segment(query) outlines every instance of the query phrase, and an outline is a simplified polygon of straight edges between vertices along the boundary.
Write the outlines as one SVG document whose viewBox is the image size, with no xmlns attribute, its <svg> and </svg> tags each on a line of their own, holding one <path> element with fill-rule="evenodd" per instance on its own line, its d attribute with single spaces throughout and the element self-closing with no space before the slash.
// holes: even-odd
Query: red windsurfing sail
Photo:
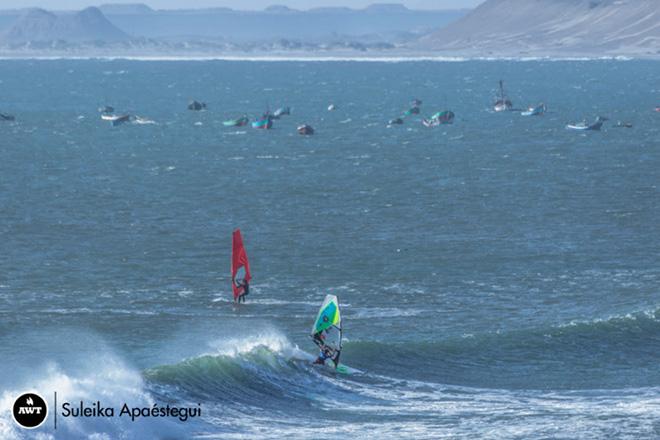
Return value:
<svg viewBox="0 0 660 440">
<path fill-rule="evenodd" d="M 243 282 L 249 282 L 251 279 L 248 257 L 244 247 L 240 229 L 236 229 L 233 233 L 232 238 L 232 254 L 231 271 L 233 295 L 235 300 L 244 292 Z"/>
</svg>

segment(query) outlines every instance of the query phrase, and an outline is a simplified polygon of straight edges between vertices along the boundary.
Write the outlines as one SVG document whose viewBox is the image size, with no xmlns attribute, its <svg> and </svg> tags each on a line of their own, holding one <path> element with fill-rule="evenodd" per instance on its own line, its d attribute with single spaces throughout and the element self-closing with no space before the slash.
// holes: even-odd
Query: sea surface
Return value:
<svg viewBox="0 0 660 440">
<path fill-rule="evenodd" d="M 241 438 L 466 439 L 654 439 L 660 438 L 660 123 L 660 62 L 634 60 L 405 62 L 38 60 L 1 60 L 0 65 L 0 111 L 16 115 L 16 122 L 0 122 L 0 439 L 237 439 Z M 202 415 L 184 422 L 169 418 L 59 418 L 56 431 L 51 418 L 35 431 L 21 430 L 8 412 L 16 396 L 34 389 L 48 399 L 105 405 L 202 407 Z M 342 362 L 365 373 L 348 377 L 310 364 L 316 349 L 309 337 L 315 315 L 326 293 L 339 296 L 345 336 Z M 231 232 L 241 228 L 254 276 L 246 305 L 232 305 L 230 282 Z M 292 108 L 270 131 L 224 127 L 221 121 L 282 106 Z M 422 117 L 447 109 L 457 113 L 454 125 L 426 129 L 417 116 L 388 128 L 387 121 L 404 113 L 413 97 L 423 100 Z M 494 113 L 490 110 L 500 78 L 517 109 L 544 102 L 550 111 L 542 117 L 522 117 L 518 112 Z M 110 126 L 96 110 L 106 104 L 156 123 Z M 608 116 L 602 132 L 570 132 L 565 124 Z M 207 102 L 206 112 L 187 111 L 189 98 Z M 316 135 L 304 137 L 295 132 L 302 122 L 314 126 Z M 616 121 L 631 122 L 634 128 L 615 128 Z"/>
</svg>

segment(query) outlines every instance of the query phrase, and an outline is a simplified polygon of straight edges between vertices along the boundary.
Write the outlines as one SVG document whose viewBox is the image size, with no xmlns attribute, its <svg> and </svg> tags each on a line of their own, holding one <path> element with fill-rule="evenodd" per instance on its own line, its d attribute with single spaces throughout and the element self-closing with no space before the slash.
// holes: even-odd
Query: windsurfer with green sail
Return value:
<svg viewBox="0 0 660 440">
<path fill-rule="evenodd" d="M 320 351 L 318 358 L 313 363 L 324 365 L 328 359 L 332 360 L 335 368 L 339 366 L 339 360 L 341 349 L 341 341 L 342 337 L 341 320 L 337 296 L 331 295 L 327 295 L 320 309 L 311 333 L 311 336 L 315 344 L 319 347 Z"/>
</svg>

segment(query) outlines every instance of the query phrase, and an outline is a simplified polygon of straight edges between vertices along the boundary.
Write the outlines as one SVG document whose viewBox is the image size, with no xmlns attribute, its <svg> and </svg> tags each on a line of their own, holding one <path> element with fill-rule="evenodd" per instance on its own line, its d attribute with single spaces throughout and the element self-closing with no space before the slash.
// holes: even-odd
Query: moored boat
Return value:
<svg viewBox="0 0 660 440">
<path fill-rule="evenodd" d="M 441 111 L 443 112 L 438 112 L 433 115 L 428 119 L 423 119 L 422 124 L 427 127 L 433 127 L 448 124 L 452 124 L 456 115 L 451 111 Z"/>
<path fill-rule="evenodd" d="M 589 124 L 585 121 L 573 124 L 567 124 L 566 127 L 567 129 L 581 131 L 600 131 L 604 122 L 608 119 L 600 116 L 599 115 L 593 123 Z"/>
<path fill-rule="evenodd" d="M 304 124 L 297 127 L 297 132 L 301 135 L 313 135 L 314 133 L 314 129 L 310 125 Z"/>
<path fill-rule="evenodd" d="M 547 106 L 546 108 L 545 104 L 542 103 L 534 107 L 529 107 L 528 110 L 521 112 L 522 117 L 523 116 L 536 116 L 543 115 L 547 110 Z"/>
<path fill-rule="evenodd" d="M 633 128 L 633 124 L 630 122 L 618 121 L 614 126 L 614 127 L 619 128 Z"/>
<path fill-rule="evenodd" d="M 126 114 L 121 115 L 105 114 L 101 114 L 101 119 L 110 122 L 114 127 L 130 120 L 130 115 Z"/>
<path fill-rule="evenodd" d="M 498 98 L 494 104 L 493 108 L 495 112 L 499 112 L 508 111 L 512 110 L 513 106 L 512 102 L 508 98 L 505 93 L 502 79 L 499 82 L 499 94 Z"/>
<path fill-rule="evenodd" d="M 249 119 L 245 114 L 241 117 L 236 119 L 228 120 L 224 121 L 223 124 L 224 126 L 233 127 L 239 127 L 247 125 L 249 121 Z"/>
<path fill-rule="evenodd" d="M 252 122 L 251 127 L 257 129 L 268 129 L 272 128 L 273 125 L 272 120 L 272 116 L 271 114 L 267 112 L 258 119 Z"/>
<path fill-rule="evenodd" d="M 407 116 L 416 115 L 420 113 L 420 109 L 418 106 L 414 106 L 410 108 L 404 113 L 404 116 Z"/>
<path fill-rule="evenodd" d="M 288 107 L 282 107 L 277 109 L 273 112 L 272 117 L 275 119 L 279 119 L 281 116 L 286 115 L 290 115 L 290 108 Z"/>
<path fill-rule="evenodd" d="M 200 102 L 195 100 L 191 100 L 188 105 L 187 109 L 194 111 L 200 111 L 206 109 L 206 103 Z"/>
</svg>

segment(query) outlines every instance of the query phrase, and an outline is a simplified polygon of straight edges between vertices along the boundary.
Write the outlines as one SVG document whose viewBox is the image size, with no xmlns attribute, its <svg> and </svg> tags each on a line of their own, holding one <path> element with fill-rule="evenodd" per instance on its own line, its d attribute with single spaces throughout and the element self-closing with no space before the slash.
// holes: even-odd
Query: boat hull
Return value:
<svg viewBox="0 0 660 440">
<path fill-rule="evenodd" d="M 271 119 L 267 119 L 269 120 L 260 120 L 252 122 L 252 128 L 259 129 L 271 129 L 273 124 Z"/>
<path fill-rule="evenodd" d="M 602 126 L 602 122 L 598 122 L 587 126 L 583 125 L 581 125 L 569 124 L 565 127 L 570 130 L 585 131 L 600 131 L 600 130 Z"/>
<path fill-rule="evenodd" d="M 307 125 L 302 125 L 298 127 L 297 128 L 297 132 L 301 135 L 312 135 L 314 134 L 314 130 L 311 126 Z"/>
<path fill-rule="evenodd" d="M 246 118 L 239 118 L 239 119 L 224 121 L 223 124 L 224 126 L 233 127 L 239 127 L 247 125 L 247 123 L 250 121 Z"/>
<path fill-rule="evenodd" d="M 451 111 L 442 111 L 444 112 L 439 112 L 433 115 L 431 118 L 422 120 L 422 124 L 427 127 L 433 127 L 441 125 L 445 125 L 452 124 L 456 115 Z"/>
<path fill-rule="evenodd" d="M 494 105 L 493 110 L 496 112 L 500 112 L 511 111 L 513 107 L 512 103 L 509 101 L 505 101 L 507 102 L 498 102 Z"/>
<path fill-rule="evenodd" d="M 536 107 L 530 108 L 526 111 L 521 112 L 522 117 L 523 116 L 539 116 L 544 114 L 547 110 L 544 104 Z"/>
<path fill-rule="evenodd" d="M 105 115 L 105 114 L 101 116 L 101 119 L 109 122 L 114 126 L 116 126 L 129 121 L 130 119 L 130 115 Z"/>
</svg>

